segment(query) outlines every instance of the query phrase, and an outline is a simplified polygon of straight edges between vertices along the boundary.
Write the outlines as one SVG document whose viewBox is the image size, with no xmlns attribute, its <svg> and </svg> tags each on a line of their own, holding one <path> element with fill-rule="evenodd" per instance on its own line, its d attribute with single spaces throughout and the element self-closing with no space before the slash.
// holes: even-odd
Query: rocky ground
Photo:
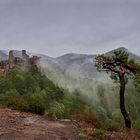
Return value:
<svg viewBox="0 0 140 140">
<path fill-rule="evenodd" d="M 8 109 L 4 109 L 0 108 L 0 140 L 76 140 L 77 138 L 78 133 L 77 129 L 74 124 L 70 122 L 66 122 L 54 121 L 48 119 L 48 118 L 33 114 L 20 112 L 14 110 Z"/>
<path fill-rule="evenodd" d="M 76 124 L 74 122 L 66 121 L 58 121 L 52 120 L 46 117 L 37 115 L 36 114 L 26 113 L 21 112 L 5 108 L 0 108 L 0 140 L 80 140 L 79 135 L 82 131 L 83 128 L 78 128 Z M 102 136 L 104 137 L 101 137 L 100 136 L 96 134 L 96 135 L 92 132 L 94 137 L 90 137 L 82 138 L 82 140 L 99 140 L 99 137 L 103 140 L 140 140 L 135 134 L 133 131 L 123 130 L 116 132 L 105 132 Z M 90 132 L 90 130 L 88 127 L 89 130 L 88 132 Z"/>
</svg>

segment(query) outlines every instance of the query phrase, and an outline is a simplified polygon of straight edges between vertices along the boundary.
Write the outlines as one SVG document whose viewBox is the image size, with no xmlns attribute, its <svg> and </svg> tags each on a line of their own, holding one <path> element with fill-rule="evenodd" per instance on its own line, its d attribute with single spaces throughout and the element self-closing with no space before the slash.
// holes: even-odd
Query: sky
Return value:
<svg viewBox="0 0 140 140">
<path fill-rule="evenodd" d="M 56 57 L 68 53 L 94 54 L 106 52 L 119 47 L 125 47 L 136 54 L 140 55 L 140 0 L 0 0 L 0 50 L 14 49 L 20 50 L 25 49 L 30 52 L 37 53 L 45 54 L 52 57 Z"/>
</svg>

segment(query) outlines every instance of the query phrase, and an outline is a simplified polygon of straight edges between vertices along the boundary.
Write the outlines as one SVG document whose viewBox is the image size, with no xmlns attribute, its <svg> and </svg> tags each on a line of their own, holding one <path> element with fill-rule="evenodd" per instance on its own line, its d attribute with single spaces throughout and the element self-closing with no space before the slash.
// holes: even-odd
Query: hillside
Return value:
<svg viewBox="0 0 140 140">
<path fill-rule="evenodd" d="M 98 80 L 97 70 L 94 74 L 97 78 L 95 80 L 92 76 L 87 78 L 83 73 L 81 77 L 77 77 L 70 71 L 66 71 L 72 67 L 68 67 L 73 65 L 73 71 L 77 65 L 77 73 L 80 67 L 83 71 L 86 64 L 94 66 L 94 60 L 93 62 L 94 55 L 67 54 L 58 58 L 52 58 L 42 55 L 42 59 L 41 63 L 42 69 L 42 73 L 33 67 L 29 71 L 12 70 L 4 77 L 0 76 L 0 105 L 5 108 L 0 108 L 0 140 L 26 140 L 49 140 L 47 139 L 56 140 L 78 140 L 80 137 L 84 140 L 93 140 L 94 138 L 98 140 L 125 140 L 123 139 L 132 140 L 130 139 L 139 140 L 133 130 L 130 134 L 129 130 L 124 130 L 124 122 L 119 107 L 118 85 L 111 82 L 103 80 Z M 140 96 L 131 82 L 126 87 L 126 103 L 131 116 L 134 131 L 140 131 L 139 115 L 140 104 L 139 100 Z M 23 113 L 6 108 L 10 108 L 21 111 L 30 113 Z M 20 56 L 20 51 L 15 51 L 16 56 Z M 41 116 L 33 114 L 30 112 L 42 115 Z M 136 55 L 130 54 L 131 58 Z M 104 73 L 99 77 L 106 76 Z M 105 54 L 110 55 L 112 51 Z M 118 48 L 122 50 L 126 48 Z M 5 51 L 2 53 L 6 55 Z M 47 77 L 43 74 L 47 74 Z M 72 71 L 76 74 L 76 72 Z"/>
<path fill-rule="evenodd" d="M 97 55 L 98 54 L 92 55 L 76 54 L 68 54 L 61 56 L 55 59 L 58 64 L 66 71 L 73 74 L 78 77 L 81 76 L 79 77 L 88 78 L 94 78 L 99 79 L 104 76 L 102 75 L 104 74 L 99 73 L 94 66 L 94 59 Z M 135 59 L 136 61 L 140 61 L 140 56 L 138 56 L 130 52 L 130 51 L 123 47 L 120 47 L 120 48 L 113 50 L 110 51 L 105 53 L 107 55 L 112 55 L 112 53 L 116 50 L 122 50 L 128 52 L 130 60 L 131 59 Z"/>
<path fill-rule="evenodd" d="M 56 58 L 50 59 L 42 59 L 41 64 L 41 66 L 46 75 L 52 80 L 59 85 L 69 89 L 71 90 L 80 89 L 83 93 L 88 95 L 90 96 L 89 98 L 96 96 L 98 85 L 98 81 L 104 82 L 101 84 L 110 84 L 110 82 L 112 87 L 112 81 L 111 81 L 109 76 L 104 72 L 101 73 L 97 71 L 94 65 L 94 59 L 96 55 L 91 55 L 79 54 L 69 53 L 71 54 L 66 54 L 62 56 Z M 140 57 L 132 53 L 125 48 L 122 47 L 117 49 L 118 50 L 123 50 L 128 52 L 129 54 L 130 59 L 134 58 L 135 59 L 138 61 L 140 61 Z M 113 50 L 111 51 L 104 53 L 107 55 L 111 55 L 115 50 Z M 109 98 L 108 96 L 108 92 L 107 95 L 108 99 Z M 111 95 L 112 93 L 110 89 Z M 105 86 L 108 87 L 108 86 L 109 85 Z"/>
</svg>

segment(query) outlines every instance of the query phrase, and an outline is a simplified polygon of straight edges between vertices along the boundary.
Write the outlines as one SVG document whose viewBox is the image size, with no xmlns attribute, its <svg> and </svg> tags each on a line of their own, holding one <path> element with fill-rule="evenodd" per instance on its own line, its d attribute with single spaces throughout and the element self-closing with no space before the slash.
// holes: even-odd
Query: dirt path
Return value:
<svg viewBox="0 0 140 140">
<path fill-rule="evenodd" d="M 13 110 L 8 109 L 4 109 L 0 108 L 0 140 L 77 140 L 78 131 L 76 127 L 70 122 L 66 122 L 52 121 L 44 117 L 38 115 L 27 113 L 20 112 Z"/>
</svg>

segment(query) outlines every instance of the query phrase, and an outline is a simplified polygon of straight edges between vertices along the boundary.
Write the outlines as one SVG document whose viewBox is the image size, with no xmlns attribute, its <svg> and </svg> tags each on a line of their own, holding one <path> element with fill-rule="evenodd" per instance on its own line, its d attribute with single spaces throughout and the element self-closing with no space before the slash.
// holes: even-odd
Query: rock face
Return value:
<svg viewBox="0 0 140 140">
<path fill-rule="evenodd" d="M 8 60 L 1 60 L 0 63 L 0 75 L 4 75 L 11 69 L 17 68 L 18 69 L 24 70 L 28 69 L 32 66 L 36 66 L 39 67 L 39 62 L 40 58 L 36 56 L 30 57 L 29 56 L 26 52 L 26 50 L 22 50 L 22 56 L 20 57 L 15 57 L 13 52 L 12 50 L 10 51 L 9 52 Z"/>
</svg>

